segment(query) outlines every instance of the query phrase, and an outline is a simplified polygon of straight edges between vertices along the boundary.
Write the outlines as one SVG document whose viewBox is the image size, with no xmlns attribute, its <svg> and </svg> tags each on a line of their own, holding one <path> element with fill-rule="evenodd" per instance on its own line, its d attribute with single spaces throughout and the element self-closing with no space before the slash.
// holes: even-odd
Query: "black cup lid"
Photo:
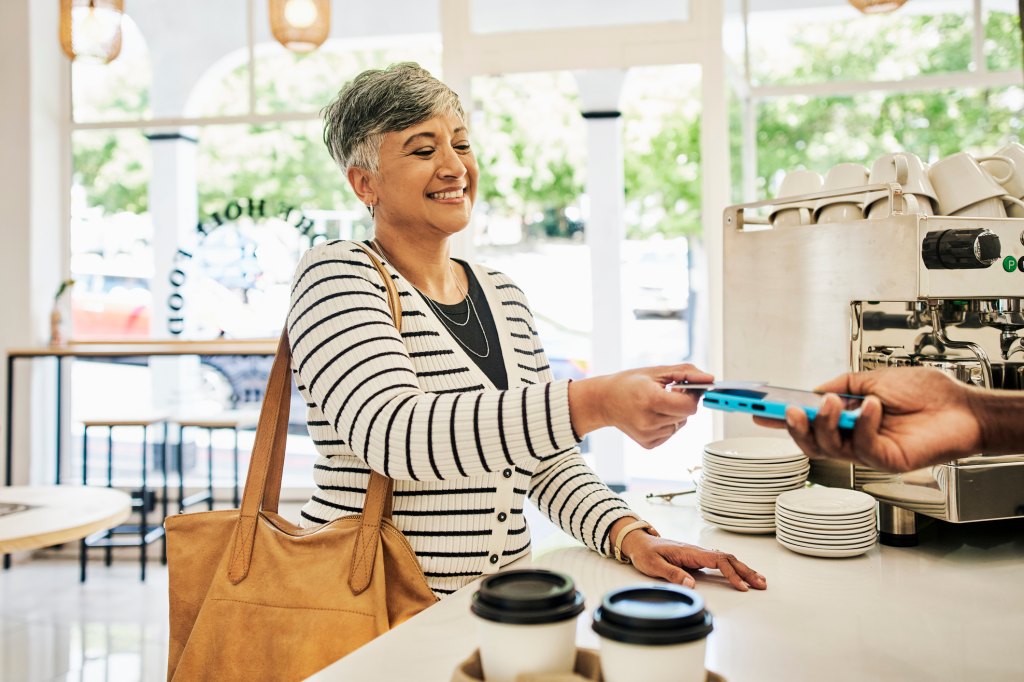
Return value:
<svg viewBox="0 0 1024 682">
<path fill-rule="evenodd" d="M 542 569 L 525 569 L 502 572 L 488 576 L 482 580 L 479 590 L 472 595 L 471 611 L 478 616 L 487 620 L 509 624 L 541 624 L 557 622 L 578 616 L 584 609 L 584 597 L 575 587 L 571 576 Z"/>
<path fill-rule="evenodd" d="M 713 629 L 713 620 L 711 614 L 705 610 L 703 600 L 695 591 L 682 587 L 670 585 L 652 585 L 623 588 L 606 594 L 594 614 L 593 630 L 603 637 L 626 643 L 646 645 L 665 645 L 692 641 L 706 637 Z"/>
</svg>

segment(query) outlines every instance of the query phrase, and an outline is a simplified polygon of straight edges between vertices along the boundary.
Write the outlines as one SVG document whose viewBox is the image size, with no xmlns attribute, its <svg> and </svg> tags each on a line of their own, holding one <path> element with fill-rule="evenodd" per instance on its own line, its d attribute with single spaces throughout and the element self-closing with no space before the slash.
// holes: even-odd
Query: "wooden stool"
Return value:
<svg viewBox="0 0 1024 682">
<path fill-rule="evenodd" d="M 239 485 L 240 480 L 239 465 L 239 431 L 245 429 L 254 429 L 258 421 L 259 413 L 255 411 L 229 411 L 209 416 L 184 416 L 172 420 L 179 426 L 177 443 L 179 475 L 179 513 L 184 511 L 187 507 L 207 500 L 209 510 L 213 509 L 214 496 L 213 485 L 213 449 L 212 438 L 214 430 L 232 430 L 234 439 L 233 458 L 233 494 L 232 501 L 233 507 L 237 508 L 240 502 Z M 183 470 L 182 463 L 183 433 L 186 428 L 206 429 L 208 436 L 207 456 L 208 464 L 208 490 L 184 498 Z"/>
<path fill-rule="evenodd" d="M 98 532 L 83 539 L 80 544 L 80 582 L 86 582 L 87 550 L 92 547 L 105 547 L 105 565 L 112 565 L 112 548 L 138 546 L 140 550 L 140 580 L 145 581 L 147 546 L 158 539 L 163 539 L 161 562 L 166 564 L 166 540 L 162 523 L 150 525 L 147 518 L 149 510 L 149 490 L 147 478 L 148 460 L 148 431 L 151 426 L 163 424 L 163 439 L 161 445 L 162 498 L 163 518 L 167 517 L 168 509 L 167 480 L 167 423 L 163 415 L 131 418 L 98 418 L 82 420 L 83 430 L 82 461 L 82 485 L 88 485 L 88 432 L 90 428 L 107 427 L 107 487 L 113 487 L 113 428 L 118 427 L 142 427 L 141 484 L 139 499 L 132 499 L 132 507 L 140 513 L 140 524 L 122 524 L 110 529 Z"/>
</svg>

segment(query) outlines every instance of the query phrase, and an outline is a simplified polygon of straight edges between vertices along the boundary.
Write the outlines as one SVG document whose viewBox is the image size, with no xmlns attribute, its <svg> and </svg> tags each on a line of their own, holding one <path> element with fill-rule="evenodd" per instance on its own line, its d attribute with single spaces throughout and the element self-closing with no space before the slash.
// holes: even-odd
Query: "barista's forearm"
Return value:
<svg viewBox="0 0 1024 682">
<path fill-rule="evenodd" d="M 970 392 L 971 409 L 978 420 L 981 431 L 981 451 L 988 454 L 1011 454 L 1024 452 L 1024 392 L 1012 391 L 995 391 L 975 390 Z"/>
</svg>

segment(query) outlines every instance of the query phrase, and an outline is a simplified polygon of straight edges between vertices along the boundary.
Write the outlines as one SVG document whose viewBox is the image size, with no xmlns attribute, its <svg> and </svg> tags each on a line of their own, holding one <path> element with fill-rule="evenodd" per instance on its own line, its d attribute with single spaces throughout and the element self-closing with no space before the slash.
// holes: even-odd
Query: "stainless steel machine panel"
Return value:
<svg viewBox="0 0 1024 682">
<path fill-rule="evenodd" d="M 1000 251 L 998 259 L 985 268 L 953 269 L 933 269 L 927 267 L 919 257 L 920 289 L 917 299 L 963 299 L 974 298 L 987 299 L 1024 297 L 1024 274 L 1019 266 L 1024 264 L 1024 219 L 921 217 L 918 221 L 918 245 L 922 244 L 929 234 L 942 233 L 953 230 L 983 230 L 992 234 L 998 241 Z"/>
<path fill-rule="evenodd" d="M 773 384 L 809 389 L 843 372 L 884 366 L 929 365 L 977 385 L 1024 389 L 1024 359 L 1024 270 L 1024 220 L 938 217 L 893 212 L 888 218 L 819 225 L 774 228 L 744 215 L 770 201 L 730 207 L 724 213 L 724 379 L 766 380 Z M 956 522 L 1024 516 L 1024 455 L 994 458 L 980 455 L 904 477 L 905 484 L 926 488 L 928 497 L 942 500 L 918 507 L 908 502 L 895 511 L 918 513 Z M 830 463 L 814 466 L 811 479 L 830 485 L 859 488 L 856 472 L 850 465 Z M 764 433 L 745 415 L 725 415 L 727 436 Z M 889 185 L 891 207 L 901 206 L 899 186 Z M 895 516 L 887 506 L 883 518 Z M 822 193 L 792 200 L 824 197 Z"/>
</svg>

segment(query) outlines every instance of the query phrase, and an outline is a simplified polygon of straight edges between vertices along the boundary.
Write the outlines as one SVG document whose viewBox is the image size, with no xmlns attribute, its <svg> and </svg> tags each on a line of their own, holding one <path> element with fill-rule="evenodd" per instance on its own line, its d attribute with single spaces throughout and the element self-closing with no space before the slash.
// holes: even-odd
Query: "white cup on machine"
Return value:
<svg viewBox="0 0 1024 682">
<path fill-rule="evenodd" d="M 1024 200 L 1024 146 L 1018 142 L 1011 142 L 997 151 L 995 155 L 1011 160 L 1015 168 L 1015 172 L 1000 182 L 1008 197 L 1018 200 Z M 985 170 L 995 177 L 1005 173 L 1006 165 L 1002 160 L 984 160 L 979 163 Z M 1024 218 L 1024 206 L 1016 202 L 1010 201 L 1004 201 L 1008 217 Z"/>
<path fill-rule="evenodd" d="M 568 575 L 543 569 L 526 569 L 500 572 L 485 577 L 471 600 L 471 611 L 477 617 L 479 650 L 485 682 L 514 682 L 519 675 L 535 673 L 571 675 L 576 661 L 576 623 L 578 615 L 584 611 L 584 598 Z"/>
<path fill-rule="evenodd" d="M 964 151 L 943 158 L 931 166 L 929 177 L 938 195 L 939 214 L 949 216 L 990 217 L 1007 217 L 1003 205 L 1004 197 L 1016 201 L 1015 197 L 1009 197 L 1001 183 L 1010 181 L 1015 173 L 1014 162 L 1008 157 L 995 155 L 976 158 Z M 1001 171 L 994 174 L 981 166 L 981 162 L 989 162 L 989 168 L 994 171 L 996 162 L 1001 165 Z"/>
<path fill-rule="evenodd" d="M 815 223 L 822 224 L 853 221 L 863 219 L 863 213 L 860 203 L 863 196 L 859 193 L 842 196 L 836 196 L 818 200 L 813 211 Z M 824 191 L 838 190 L 863 186 L 868 182 L 868 170 L 860 164 L 848 163 L 841 163 L 831 168 L 825 176 L 823 187 Z"/>
<path fill-rule="evenodd" d="M 928 167 L 915 155 L 907 151 L 880 156 L 873 164 L 868 180 L 869 184 L 888 183 L 900 183 L 907 205 L 905 210 L 909 213 L 919 213 L 923 215 L 934 215 L 933 202 L 937 201 L 938 193 L 930 181 Z M 890 213 L 889 194 L 885 189 L 867 193 L 864 197 L 864 216 L 873 219 L 888 217 Z"/>
<path fill-rule="evenodd" d="M 781 203 L 774 205 L 769 215 L 769 221 L 775 228 L 813 224 L 813 213 L 815 201 Z M 807 170 L 799 169 L 788 172 L 780 185 L 777 198 L 782 199 L 787 197 L 821 192 L 823 179 L 818 173 Z"/>
</svg>

